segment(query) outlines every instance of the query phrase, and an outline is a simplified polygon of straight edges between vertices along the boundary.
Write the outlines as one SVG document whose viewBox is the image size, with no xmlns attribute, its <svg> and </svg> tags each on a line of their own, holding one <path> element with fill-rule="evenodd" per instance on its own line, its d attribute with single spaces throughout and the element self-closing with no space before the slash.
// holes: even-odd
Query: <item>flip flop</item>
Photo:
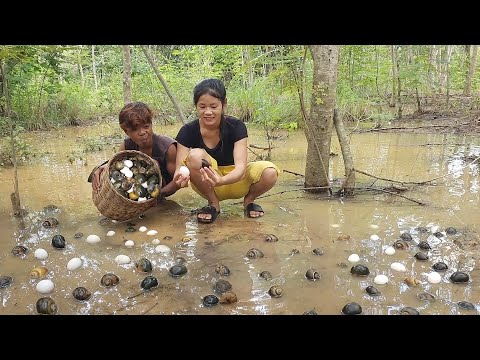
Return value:
<svg viewBox="0 0 480 360">
<path fill-rule="evenodd" d="M 261 206 L 255 203 L 249 203 L 245 208 L 244 212 L 245 216 L 246 216 L 250 218 L 257 218 L 263 216 L 264 212 Z M 252 211 L 261 212 L 262 214 L 263 215 L 255 216 L 251 216 L 250 213 Z"/>
<path fill-rule="evenodd" d="M 210 205 L 207 205 L 197 211 L 197 221 L 200 223 L 213 223 L 216 219 L 220 213 L 220 211 L 217 211 L 216 208 Z M 210 219 L 206 219 L 198 217 L 199 214 L 210 214 L 211 218 Z"/>
</svg>

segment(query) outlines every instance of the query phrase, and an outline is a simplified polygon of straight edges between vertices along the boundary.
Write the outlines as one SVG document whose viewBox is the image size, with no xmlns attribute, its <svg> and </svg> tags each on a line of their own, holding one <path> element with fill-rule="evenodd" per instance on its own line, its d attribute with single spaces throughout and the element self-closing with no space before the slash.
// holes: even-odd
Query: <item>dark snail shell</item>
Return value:
<svg viewBox="0 0 480 360">
<path fill-rule="evenodd" d="M 133 226 L 128 226 L 125 230 L 125 232 L 135 232 L 136 230 L 137 229 Z"/>
<path fill-rule="evenodd" d="M 403 240 L 398 240 L 394 242 L 393 247 L 396 249 L 405 250 L 409 248 L 409 246 L 407 242 Z"/>
<path fill-rule="evenodd" d="M 311 268 L 309 269 L 308 269 L 305 275 L 307 279 L 314 281 L 315 281 L 321 278 L 320 272 L 319 274 L 315 269 Z"/>
<path fill-rule="evenodd" d="M 174 260 L 176 264 L 184 264 L 188 261 L 186 259 L 180 256 L 176 256 Z"/>
<path fill-rule="evenodd" d="M 135 263 L 136 269 L 138 272 L 143 273 L 148 273 L 152 271 L 153 269 L 152 263 L 147 259 L 146 258 L 142 258 L 137 262 Z"/>
<path fill-rule="evenodd" d="M 381 293 L 376 287 L 372 286 L 368 286 L 365 290 L 370 296 L 377 296 L 381 295 Z"/>
<path fill-rule="evenodd" d="M 231 291 L 227 291 L 220 296 L 219 302 L 223 304 L 229 304 L 234 303 L 238 301 L 237 295 L 233 292 Z"/>
<path fill-rule="evenodd" d="M 224 265 L 218 265 L 215 270 L 216 272 L 217 273 L 222 276 L 226 276 L 230 275 L 230 271 L 228 267 Z"/>
<path fill-rule="evenodd" d="M 12 250 L 12 254 L 16 256 L 20 256 L 24 255 L 27 251 L 28 249 L 25 247 L 21 245 L 16 245 Z"/>
<path fill-rule="evenodd" d="M 272 274 L 268 271 L 263 271 L 258 275 L 262 278 L 268 281 L 272 279 Z"/>
<path fill-rule="evenodd" d="M 417 294 L 417 297 L 421 300 L 431 302 L 435 301 L 435 296 L 431 294 L 426 292 L 422 292 L 422 293 Z"/>
<path fill-rule="evenodd" d="M 353 302 L 346 304 L 342 309 L 342 313 L 346 315 L 356 315 L 361 313 L 362 312 L 362 308 L 359 304 L 355 302 Z"/>
<path fill-rule="evenodd" d="M 54 314 L 57 312 L 58 308 L 56 304 L 52 298 L 48 297 L 43 297 L 39 299 L 38 299 L 36 303 L 36 307 L 37 313 L 42 314 Z"/>
<path fill-rule="evenodd" d="M 9 286 L 12 283 L 13 279 L 12 277 L 8 276 L 0 276 L 0 288 L 4 288 Z"/>
<path fill-rule="evenodd" d="M 350 272 L 354 275 L 359 276 L 368 276 L 370 272 L 369 271 L 368 267 L 367 267 L 363 265 L 355 265 L 351 268 Z"/>
<path fill-rule="evenodd" d="M 312 250 L 313 254 L 317 255 L 318 256 L 324 255 L 324 251 L 323 250 L 319 248 L 316 248 Z"/>
<path fill-rule="evenodd" d="M 426 261 L 430 258 L 429 257 L 426 253 L 422 252 L 419 252 L 414 255 L 414 256 L 417 260 L 422 261 Z"/>
<path fill-rule="evenodd" d="M 65 238 L 61 235 L 55 235 L 52 239 L 52 241 L 51 242 L 53 247 L 57 249 L 63 249 L 65 246 Z"/>
<path fill-rule="evenodd" d="M 454 235 L 458 232 L 457 231 L 455 228 L 451 227 L 447 227 L 445 230 L 446 234 L 449 235 Z"/>
<path fill-rule="evenodd" d="M 213 295 L 207 295 L 202 299 L 203 305 L 208 307 L 216 305 L 219 303 L 219 299 L 217 296 Z"/>
<path fill-rule="evenodd" d="M 207 167 L 207 169 L 210 165 L 209 161 L 205 159 L 201 159 L 201 166 L 202 168 Z"/>
<path fill-rule="evenodd" d="M 224 293 L 231 290 L 232 288 L 232 286 L 228 281 L 221 279 L 214 284 L 213 288 L 216 292 L 223 293 Z"/>
<path fill-rule="evenodd" d="M 43 227 L 48 228 L 53 228 L 57 226 L 58 226 L 59 223 L 58 220 L 52 217 L 51 218 L 47 218 L 42 222 Z"/>
<path fill-rule="evenodd" d="M 419 248 L 423 250 L 431 250 L 431 248 L 427 241 L 420 241 L 418 245 Z"/>
<path fill-rule="evenodd" d="M 454 283 L 464 283 L 469 281 L 469 275 L 463 272 L 459 271 L 455 272 L 450 276 L 450 280 Z"/>
<path fill-rule="evenodd" d="M 72 294 L 75 299 L 82 301 L 88 300 L 91 296 L 92 295 L 90 291 L 84 287 L 78 287 L 73 290 Z"/>
<path fill-rule="evenodd" d="M 400 308 L 399 314 L 402 315 L 420 315 L 420 313 L 415 308 L 409 307 L 405 307 L 401 309 Z"/>
<path fill-rule="evenodd" d="M 260 258 L 264 257 L 264 255 L 262 251 L 258 249 L 254 248 L 252 248 L 247 252 L 246 256 L 252 259 L 256 258 Z"/>
<path fill-rule="evenodd" d="M 187 271 L 188 271 L 186 266 L 182 264 L 177 264 L 173 266 L 169 269 L 169 271 L 170 275 L 174 277 L 179 277 L 187 273 Z"/>
<path fill-rule="evenodd" d="M 290 255 L 295 255 L 300 253 L 300 252 L 299 250 L 295 248 L 296 249 L 292 249 L 290 253 Z"/>
<path fill-rule="evenodd" d="M 141 288 L 145 290 L 149 290 L 157 286 L 158 286 L 158 280 L 153 276 L 150 275 L 146 277 L 145 278 L 141 283 Z"/>
<path fill-rule="evenodd" d="M 101 279 L 101 284 L 106 287 L 111 287 L 117 285 L 120 279 L 119 280 L 118 276 L 112 273 L 106 273 Z"/>
<path fill-rule="evenodd" d="M 400 239 L 401 239 L 405 241 L 410 241 L 412 240 L 412 236 L 407 232 L 405 232 L 400 235 Z"/>
<path fill-rule="evenodd" d="M 167 240 L 167 241 L 172 239 L 173 237 L 169 235 L 165 235 L 167 236 L 164 236 L 163 240 Z"/>
<path fill-rule="evenodd" d="M 277 242 L 278 240 L 277 236 L 273 234 L 267 234 L 265 237 L 265 241 L 270 242 Z"/>
<path fill-rule="evenodd" d="M 446 271 L 448 268 L 447 264 L 446 264 L 443 262 L 437 262 L 431 267 L 436 271 Z"/>
<path fill-rule="evenodd" d="M 317 311 L 316 313 L 315 309 L 311 309 L 311 310 L 306 311 L 302 314 L 305 315 L 317 315 Z"/>
<path fill-rule="evenodd" d="M 476 310 L 476 309 L 475 305 L 469 302 L 465 301 L 461 301 L 457 303 L 457 306 L 465 310 Z"/>
<path fill-rule="evenodd" d="M 83 233 L 82 232 L 78 232 L 74 234 L 74 238 L 77 239 L 81 238 L 83 237 Z"/>
<path fill-rule="evenodd" d="M 429 231 L 428 228 L 420 226 L 416 228 L 417 231 L 421 233 L 427 233 Z"/>
<path fill-rule="evenodd" d="M 444 236 L 443 233 L 439 232 L 435 232 L 433 235 L 438 238 L 442 238 Z"/>
<path fill-rule="evenodd" d="M 268 292 L 269 293 L 271 297 L 278 298 L 282 296 L 283 294 L 283 289 L 279 286 L 275 285 L 271 287 Z"/>
</svg>

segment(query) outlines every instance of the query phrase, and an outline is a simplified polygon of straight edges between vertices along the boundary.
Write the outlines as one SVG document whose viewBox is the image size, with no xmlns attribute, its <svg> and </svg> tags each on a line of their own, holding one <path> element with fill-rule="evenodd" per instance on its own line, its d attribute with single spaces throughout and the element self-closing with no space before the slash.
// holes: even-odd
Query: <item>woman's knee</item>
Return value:
<svg viewBox="0 0 480 360">
<path fill-rule="evenodd" d="M 198 148 L 194 148 L 189 151 L 186 161 L 188 167 L 191 167 L 195 169 L 201 167 L 201 163 L 202 159 L 208 158 L 208 155 L 204 149 Z"/>
<path fill-rule="evenodd" d="M 269 168 L 265 168 L 262 173 L 261 180 L 262 180 L 269 184 L 275 184 L 278 178 L 278 173 L 276 169 L 272 167 L 267 167 Z"/>
</svg>

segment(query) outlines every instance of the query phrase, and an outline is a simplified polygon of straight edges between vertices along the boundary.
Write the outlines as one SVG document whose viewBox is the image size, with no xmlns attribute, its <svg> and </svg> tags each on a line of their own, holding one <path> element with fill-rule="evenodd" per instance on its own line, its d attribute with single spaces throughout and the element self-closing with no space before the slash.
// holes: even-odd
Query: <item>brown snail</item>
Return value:
<svg viewBox="0 0 480 360">
<path fill-rule="evenodd" d="M 232 288 L 232 286 L 228 281 L 221 279 L 214 284 L 214 290 L 220 293 L 224 293 L 231 290 Z"/>
<path fill-rule="evenodd" d="M 254 248 L 251 249 L 246 253 L 247 257 L 254 259 L 255 258 L 260 258 L 264 257 L 264 255 L 262 251 L 258 249 Z"/>
<path fill-rule="evenodd" d="M 151 262 L 147 259 L 146 258 L 142 258 L 137 262 L 135 263 L 136 269 L 138 272 L 143 273 L 148 273 L 152 271 L 153 269 Z"/>
<path fill-rule="evenodd" d="M 45 278 L 48 272 L 48 270 L 47 268 L 42 266 L 38 266 L 33 269 L 32 270 L 30 273 L 30 278 L 35 279 L 40 279 Z"/>
<path fill-rule="evenodd" d="M 57 312 L 58 308 L 56 304 L 52 298 L 48 297 L 43 297 L 39 299 L 38 299 L 36 303 L 36 307 L 37 313 L 42 314 L 54 314 Z"/>
<path fill-rule="evenodd" d="M 47 218 L 42 222 L 43 227 L 48 228 L 52 228 L 56 227 L 59 223 L 58 220 L 52 217 L 48 218 Z"/>
<path fill-rule="evenodd" d="M 234 303 L 238 301 L 237 295 L 233 292 L 231 291 L 227 291 L 220 296 L 219 302 L 223 304 L 229 304 Z"/>
<path fill-rule="evenodd" d="M 12 250 L 12 254 L 16 256 L 20 256 L 24 255 L 27 251 L 27 248 L 21 245 L 16 245 Z"/>
<path fill-rule="evenodd" d="M 281 297 L 283 294 L 283 289 L 279 286 L 275 285 L 271 287 L 268 292 L 272 297 L 277 298 Z"/>
<path fill-rule="evenodd" d="M 278 237 L 276 235 L 272 234 L 267 234 L 265 237 L 265 241 L 270 242 L 276 242 L 278 241 Z"/>
<path fill-rule="evenodd" d="M 84 287 L 78 287 L 73 290 L 72 294 L 75 299 L 82 301 L 88 300 L 91 296 L 91 292 L 87 289 Z"/>
<path fill-rule="evenodd" d="M 268 281 L 272 279 L 272 274 L 268 271 L 263 271 L 258 275 L 262 278 Z"/>
<path fill-rule="evenodd" d="M 307 279 L 314 281 L 320 279 L 321 275 L 315 269 L 311 268 L 309 269 L 308 269 L 305 275 Z"/>
<path fill-rule="evenodd" d="M 226 276 L 230 275 L 230 271 L 228 267 L 224 265 L 218 265 L 215 270 L 216 272 L 217 273 L 222 276 Z"/>
<path fill-rule="evenodd" d="M 118 276 L 112 273 L 106 273 L 101 279 L 101 284 L 106 287 L 111 287 L 117 285 L 120 279 L 119 280 Z"/>
</svg>

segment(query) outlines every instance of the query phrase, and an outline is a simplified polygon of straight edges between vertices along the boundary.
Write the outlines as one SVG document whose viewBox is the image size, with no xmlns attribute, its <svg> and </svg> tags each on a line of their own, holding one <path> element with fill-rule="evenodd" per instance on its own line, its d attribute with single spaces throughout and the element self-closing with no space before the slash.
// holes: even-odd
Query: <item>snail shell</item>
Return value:
<svg viewBox="0 0 480 360">
<path fill-rule="evenodd" d="M 211 306 L 217 305 L 219 303 L 219 299 L 217 296 L 213 295 L 207 295 L 202 299 L 203 305 L 208 307 Z"/>
<path fill-rule="evenodd" d="M 12 283 L 13 279 L 12 277 L 8 276 L 0 276 L 0 288 L 4 288 L 8 286 Z"/>
<path fill-rule="evenodd" d="M 314 281 L 320 279 L 321 275 L 315 269 L 309 268 L 311 269 L 308 269 L 305 275 L 307 279 Z"/>
<path fill-rule="evenodd" d="M 229 291 L 232 289 L 232 285 L 227 281 L 222 279 L 219 279 L 214 285 L 213 289 L 218 292 L 220 293 L 224 293 Z"/>
<path fill-rule="evenodd" d="M 469 275 L 463 272 L 459 271 L 455 272 L 450 276 L 450 280 L 454 283 L 464 283 L 469 281 Z"/>
<path fill-rule="evenodd" d="M 412 240 L 412 236 L 407 232 L 405 232 L 400 235 L 400 239 L 401 239 L 405 241 L 410 241 Z"/>
<path fill-rule="evenodd" d="M 263 271 L 258 275 L 262 278 L 268 281 L 272 279 L 272 276 L 270 272 L 268 271 Z"/>
<path fill-rule="evenodd" d="M 434 235 L 434 236 L 440 239 L 441 238 L 444 236 L 443 233 L 442 233 L 438 231 L 432 234 Z"/>
<path fill-rule="evenodd" d="M 40 266 L 39 267 L 35 267 L 30 273 L 30 278 L 35 279 L 41 279 L 47 276 L 48 270 L 46 267 Z"/>
<path fill-rule="evenodd" d="M 319 256 L 324 255 L 324 251 L 319 248 L 316 248 L 312 251 L 315 255 Z"/>
<path fill-rule="evenodd" d="M 74 234 L 74 238 L 78 239 L 83 237 L 83 233 L 82 232 L 78 232 Z"/>
<path fill-rule="evenodd" d="M 205 159 L 201 159 L 201 166 L 202 168 L 207 167 L 207 169 L 210 165 L 209 161 Z"/>
<path fill-rule="evenodd" d="M 469 302 L 465 301 L 461 301 L 457 303 L 457 306 L 465 310 L 476 310 L 476 309 L 475 305 Z"/>
<path fill-rule="evenodd" d="M 188 271 L 186 266 L 182 264 L 177 264 L 173 266 L 169 269 L 169 271 L 170 275 L 174 277 L 179 277 L 187 273 L 187 271 Z"/>
<path fill-rule="evenodd" d="M 229 304 L 234 303 L 238 301 L 237 295 L 233 292 L 231 291 L 227 291 L 220 296 L 219 302 L 223 304 Z"/>
<path fill-rule="evenodd" d="M 178 257 L 175 257 L 175 263 L 178 264 L 184 264 L 188 261 L 186 259 L 180 256 L 176 256 Z"/>
<path fill-rule="evenodd" d="M 452 227 L 449 227 L 445 229 L 446 234 L 449 235 L 454 235 L 458 232 L 457 231 L 456 229 Z"/>
<path fill-rule="evenodd" d="M 279 286 L 275 285 L 271 287 L 268 292 L 272 297 L 277 298 L 281 297 L 283 293 L 283 289 Z"/>
<path fill-rule="evenodd" d="M 270 242 L 276 242 L 278 241 L 278 237 L 276 235 L 272 234 L 267 234 L 265 237 L 265 241 Z"/>
<path fill-rule="evenodd" d="M 359 304 L 355 302 L 353 302 L 346 304 L 342 309 L 342 313 L 346 315 L 354 315 L 359 314 L 362 312 L 362 308 Z"/>
<path fill-rule="evenodd" d="M 416 228 L 417 231 L 421 233 L 427 233 L 429 231 L 428 228 L 420 226 Z"/>
<path fill-rule="evenodd" d="M 42 222 L 43 227 L 48 228 L 52 228 L 56 227 L 59 223 L 58 220 L 52 217 L 48 218 L 47 218 Z"/>
<path fill-rule="evenodd" d="M 152 264 L 149 260 L 145 258 L 141 258 L 138 262 L 135 263 L 136 269 L 138 272 L 143 273 L 148 273 L 152 271 L 153 269 Z"/>
<path fill-rule="evenodd" d="M 346 241 L 350 240 L 351 236 L 350 238 L 350 235 L 346 234 L 342 234 L 338 236 L 337 239 L 341 241 Z"/>
<path fill-rule="evenodd" d="M 51 242 L 53 247 L 57 249 L 63 249 L 65 246 L 65 238 L 61 235 L 55 235 L 52 239 L 52 241 Z"/>
<path fill-rule="evenodd" d="M 409 248 L 409 246 L 407 242 L 403 240 L 398 240 L 394 242 L 393 246 L 396 250 L 397 249 L 405 250 Z"/>
<path fill-rule="evenodd" d="M 418 285 L 422 283 L 414 277 L 408 277 L 404 279 L 404 283 L 405 283 L 409 286 L 413 286 L 413 287 Z"/>
<path fill-rule="evenodd" d="M 365 290 L 370 296 L 377 296 L 381 295 L 381 293 L 376 287 L 372 286 L 368 286 Z"/>
<path fill-rule="evenodd" d="M 52 298 L 48 297 L 43 297 L 39 299 L 38 299 L 36 303 L 36 307 L 37 313 L 42 314 L 54 314 L 57 312 L 58 308 L 56 304 Z"/>
<path fill-rule="evenodd" d="M 400 315 L 420 315 L 420 313 L 415 308 L 409 307 L 403 307 L 399 312 Z"/>
<path fill-rule="evenodd" d="M 443 262 L 437 262 L 431 267 L 436 271 L 444 271 L 448 269 L 448 265 Z"/>
<path fill-rule="evenodd" d="M 78 287 L 73 290 L 72 294 L 74 298 L 81 301 L 88 300 L 91 296 L 91 292 L 87 289 L 84 287 Z"/>
<path fill-rule="evenodd" d="M 101 279 L 101 284 L 106 287 L 111 287 L 117 285 L 119 281 L 120 280 L 118 276 L 112 273 L 106 273 Z"/>
<path fill-rule="evenodd" d="M 300 253 L 300 252 L 299 250 L 295 248 L 296 249 L 292 249 L 290 253 L 290 255 L 295 255 Z"/>
<path fill-rule="evenodd" d="M 247 257 L 254 259 L 255 258 L 260 258 L 264 257 L 264 256 L 263 252 L 258 249 L 254 248 L 251 249 L 246 253 Z"/>
<path fill-rule="evenodd" d="M 215 268 L 216 273 L 217 273 L 222 276 L 226 276 L 230 275 L 230 271 L 228 267 L 224 265 L 220 265 Z"/>
<path fill-rule="evenodd" d="M 154 276 L 148 275 L 141 283 L 141 287 L 145 290 L 149 290 L 157 286 L 158 286 L 158 281 Z"/>
<path fill-rule="evenodd" d="M 420 243 L 419 241 L 418 247 L 423 250 L 431 250 L 431 246 L 429 245 L 427 241 L 421 241 Z"/>
<path fill-rule="evenodd" d="M 313 309 L 309 310 L 303 313 L 303 315 L 318 315 L 316 311 L 314 310 L 316 309 Z"/>
<path fill-rule="evenodd" d="M 20 256 L 24 255 L 27 251 L 27 248 L 21 245 L 16 245 L 12 250 L 12 254 L 16 256 Z"/>
<path fill-rule="evenodd" d="M 361 265 L 358 264 L 353 266 L 350 271 L 353 275 L 362 276 L 368 276 L 370 272 L 369 271 L 368 267 Z"/>
<path fill-rule="evenodd" d="M 427 261 L 429 258 L 429 256 L 423 252 L 419 252 L 417 253 L 416 253 L 414 257 L 418 260 L 421 261 Z"/>
<path fill-rule="evenodd" d="M 431 294 L 426 292 L 422 292 L 422 293 L 417 294 L 417 297 L 421 300 L 431 302 L 435 301 L 435 299 L 434 295 Z"/>
</svg>

